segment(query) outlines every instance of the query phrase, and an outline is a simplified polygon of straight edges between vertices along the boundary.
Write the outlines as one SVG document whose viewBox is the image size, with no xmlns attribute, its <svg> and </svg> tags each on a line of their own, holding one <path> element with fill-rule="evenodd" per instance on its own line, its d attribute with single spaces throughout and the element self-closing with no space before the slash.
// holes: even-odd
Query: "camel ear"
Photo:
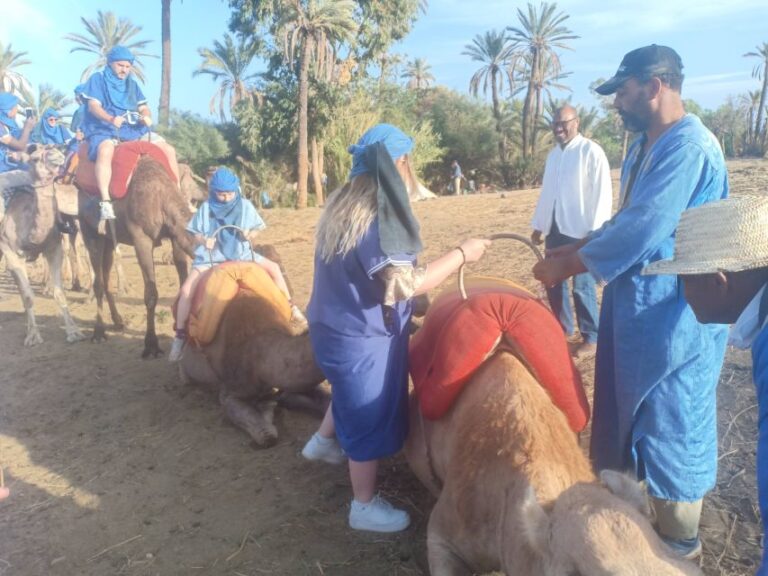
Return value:
<svg viewBox="0 0 768 576">
<path fill-rule="evenodd" d="M 647 494 L 638 481 L 625 474 L 610 470 L 604 470 L 600 472 L 600 480 L 605 487 L 616 496 L 624 500 L 647 517 L 650 517 L 651 513 Z"/>
<path fill-rule="evenodd" d="M 523 526 L 523 532 L 527 542 L 536 553 L 541 556 L 547 556 L 549 553 L 548 547 L 551 522 L 547 513 L 538 501 L 535 494 L 533 487 L 529 485 L 526 490 L 521 507 L 521 514 Z"/>
</svg>

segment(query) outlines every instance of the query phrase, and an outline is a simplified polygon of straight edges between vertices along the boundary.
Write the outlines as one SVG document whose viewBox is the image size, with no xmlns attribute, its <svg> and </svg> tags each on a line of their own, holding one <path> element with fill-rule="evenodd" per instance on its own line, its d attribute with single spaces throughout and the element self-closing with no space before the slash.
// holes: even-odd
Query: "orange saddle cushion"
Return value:
<svg viewBox="0 0 768 576">
<path fill-rule="evenodd" d="M 278 325 L 287 327 L 290 321 L 291 309 L 288 299 L 263 268 L 252 262 L 226 262 L 207 270 L 200 279 L 193 295 L 190 314 L 187 325 L 188 338 L 194 343 L 200 346 L 208 345 L 215 336 L 223 314 L 230 301 L 242 290 L 247 290 L 251 296 L 264 300 L 280 321 Z"/>
<path fill-rule="evenodd" d="M 490 278 L 472 278 L 465 283 L 469 299 L 464 301 L 456 288 L 443 291 L 429 308 L 422 328 L 412 337 L 409 352 L 410 371 L 423 415 L 428 419 L 438 419 L 447 412 L 465 384 L 485 360 L 502 344 L 513 349 L 526 364 L 540 384 L 547 390 L 553 402 L 565 415 L 573 431 L 582 431 L 588 423 L 590 413 L 580 374 L 572 361 L 562 329 L 551 311 L 531 293 L 511 282 Z"/>
<path fill-rule="evenodd" d="M 152 143 L 145 141 L 131 141 L 120 143 L 115 149 L 112 164 L 112 175 L 110 183 L 110 196 L 115 199 L 123 198 L 126 194 L 131 177 L 140 158 L 145 155 L 149 155 L 162 165 L 172 180 L 177 182 L 165 153 L 159 147 Z M 88 157 L 88 143 L 81 143 L 78 150 L 78 160 L 75 178 L 78 187 L 93 196 L 99 196 L 98 188 L 95 175 L 95 163 L 90 161 Z"/>
</svg>

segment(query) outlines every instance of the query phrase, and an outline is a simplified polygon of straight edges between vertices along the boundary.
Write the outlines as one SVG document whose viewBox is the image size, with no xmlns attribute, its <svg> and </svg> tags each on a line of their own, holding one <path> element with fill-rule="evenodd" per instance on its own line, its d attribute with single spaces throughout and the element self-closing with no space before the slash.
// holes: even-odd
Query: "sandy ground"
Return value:
<svg viewBox="0 0 768 576">
<path fill-rule="evenodd" d="M 381 471 L 382 493 L 410 511 L 415 523 L 405 534 L 388 536 L 354 533 L 345 526 L 350 492 L 346 469 L 306 463 L 298 453 L 318 421 L 302 413 L 279 411 L 276 418 L 281 440 L 272 449 L 255 450 L 246 435 L 223 419 L 213 391 L 181 384 L 173 366 L 163 359 L 141 361 L 144 318 L 141 276 L 130 248 L 123 259 L 131 285 L 119 304 L 128 328 L 103 343 L 66 344 L 52 299 L 38 294 L 36 304 L 44 345 L 24 349 L 25 318 L 9 273 L 0 271 L 0 462 L 13 495 L 0 504 L 0 575 L 315 575 L 426 575 L 425 526 L 432 502 L 400 457 L 385 463 Z M 748 354 L 729 350 L 719 393 L 721 453 L 718 485 L 707 501 L 702 527 L 707 575 L 752 575 L 760 552 L 755 474 L 756 408 Z M 429 260 L 469 236 L 505 231 L 527 234 L 537 191 L 518 191 L 426 201 L 417 205 Z M 311 286 L 313 235 L 319 209 L 266 211 L 269 228 L 262 239 L 278 246 L 301 306 L 307 303 Z M 504 277 L 537 289 L 529 271 L 535 259 L 522 244 L 500 241 L 472 271 Z M 172 266 L 160 264 L 166 245 L 155 253 L 161 298 L 158 317 L 161 345 L 168 349 L 172 328 L 169 307 L 179 285 Z M 730 164 L 733 193 L 764 193 L 768 188 L 768 161 L 741 161 Z M 86 331 L 92 330 L 95 306 L 83 293 L 67 292 L 74 317 Z M 591 385 L 593 365 L 589 361 L 580 366 Z"/>
</svg>

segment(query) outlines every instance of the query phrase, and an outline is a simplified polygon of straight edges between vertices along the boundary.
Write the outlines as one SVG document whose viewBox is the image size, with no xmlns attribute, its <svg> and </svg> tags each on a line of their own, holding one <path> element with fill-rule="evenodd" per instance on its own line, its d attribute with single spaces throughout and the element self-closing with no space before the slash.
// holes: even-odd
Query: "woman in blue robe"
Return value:
<svg viewBox="0 0 768 576">
<path fill-rule="evenodd" d="M 399 452 L 407 436 L 408 350 L 411 298 L 436 286 L 465 262 L 480 259 L 489 241 L 471 238 L 424 268 L 417 266 L 416 258 L 422 247 L 417 223 L 410 207 L 408 189 L 418 186 L 408 158 L 414 141 L 394 126 L 381 124 L 369 129 L 351 149 L 353 165 L 348 182 L 329 198 L 317 229 L 314 282 L 308 310 L 310 334 L 317 362 L 332 386 L 332 403 L 320 427 L 301 451 L 306 459 L 342 464 L 348 456 L 353 496 L 348 522 L 352 529 L 386 532 L 403 531 L 411 521 L 406 511 L 396 509 L 375 493 L 378 460 Z"/>
<path fill-rule="evenodd" d="M 47 108 L 44 112 L 40 120 L 33 133 L 32 141 L 46 145 L 62 145 L 69 144 L 73 137 L 72 133 L 64 126 L 60 124 L 60 116 L 58 112 L 52 108 Z"/>
</svg>

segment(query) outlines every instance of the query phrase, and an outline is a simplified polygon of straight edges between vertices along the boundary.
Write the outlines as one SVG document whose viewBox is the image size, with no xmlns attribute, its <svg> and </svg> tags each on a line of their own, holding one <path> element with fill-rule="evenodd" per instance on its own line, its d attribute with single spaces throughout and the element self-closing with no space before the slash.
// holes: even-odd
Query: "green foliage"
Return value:
<svg viewBox="0 0 768 576">
<path fill-rule="evenodd" d="M 161 133 L 175 148 L 180 161 L 188 163 L 197 174 L 204 174 L 209 166 L 215 165 L 225 160 L 230 154 L 230 148 L 220 130 L 213 124 L 191 113 L 172 110 L 168 129 L 157 128 Z"/>
<path fill-rule="evenodd" d="M 24 57 L 29 53 L 23 51 L 19 52 L 13 51 L 10 43 L 6 46 L 0 41 L 0 91 L 15 92 L 22 88 L 29 88 L 29 81 L 20 73 L 15 69 L 29 64 L 32 62 Z"/>
</svg>

